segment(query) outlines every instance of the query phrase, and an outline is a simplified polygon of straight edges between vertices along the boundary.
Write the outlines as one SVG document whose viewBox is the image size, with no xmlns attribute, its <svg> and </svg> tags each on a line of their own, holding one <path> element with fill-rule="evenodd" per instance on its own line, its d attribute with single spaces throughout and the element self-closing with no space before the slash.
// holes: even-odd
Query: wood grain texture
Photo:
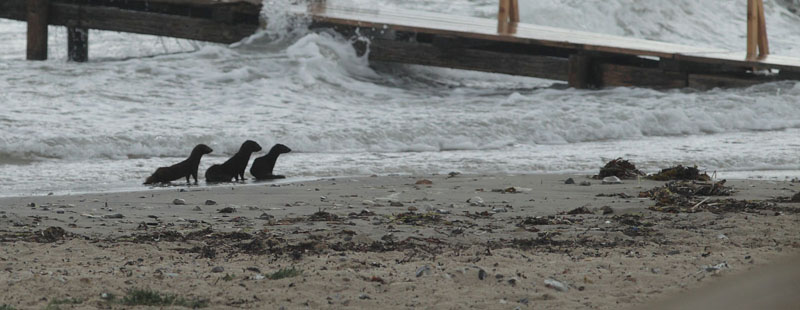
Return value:
<svg viewBox="0 0 800 310">
<path fill-rule="evenodd" d="M 49 9 L 50 5 L 48 0 L 27 0 L 27 47 L 26 58 L 29 60 L 46 60 L 48 56 L 48 25 Z"/>
<path fill-rule="evenodd" d="M 602 87 L 617 86 L 631 86 L 657 88 L 681 88 L 687 86 L 687 74 L 678 72 L 665 72 L 657 68 L 645 68 L 612 64 L 601 64 L 592 65 L 595 70 L 594 75 L 597 80 L 598 86 Z"/>
<path fill-rule="evenodd" d="M 134 11 L 115 8 L 102 7 L 78 6 L 54 2 L 51 6 L 51 14 L 50 23 L 54 25 L 67 25 L 86 28 L 173 37 L 221 43 L 234 43 L 254 33 L 257 26 L 244 24 L 232 25 L 216 22 L 206 19 Z"/>
<path fill-rule="evenodd" d="M 527 76 L 566 81 L 567 79 L 568 63 L 566 59 L 553 57 L 503 53 L 473 49 L 459 48 L 447 48 L 437 47 L 431 44 L 382 40 L 374 40 L 369 47 L 369 61 L 385 61 L 471 70 Z"/>
<path fill-rule="evenodd" d="M 769 47 L 766 26 L 766 21 L 763 3 L 763 0 L 756 0 L 756 7 L 758 12 L 757 17 L 758 21 L 757 30 L 758 35 L 757 36 L 757 43 L 759 51 L 758 55 L 759 59 L 766 57 L 769 53 Z"/>
</svg>

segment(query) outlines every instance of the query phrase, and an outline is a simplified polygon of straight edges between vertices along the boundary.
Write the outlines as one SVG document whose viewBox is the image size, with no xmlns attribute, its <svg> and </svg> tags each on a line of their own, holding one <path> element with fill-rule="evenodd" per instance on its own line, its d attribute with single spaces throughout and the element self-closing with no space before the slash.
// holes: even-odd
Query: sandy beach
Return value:
<svg viewBox="0 0 800 310">
<path fill-rule="evenodd" d="M 721 208 L 707 199 L 689 211 L 654 207 L 656 202 L 639 194 L 666 183 L 642 179 L 607 185 L 583 175 L 451 175 L 348 177 L 282 184 L 257 183 L 150 188 L 135 192 L 0 198 L 0 282 L 6 290 L 0 297 L 0 304 L 15 309 L 115 309 L 148 308 L 124 303 L 125 295 L 136 289 L 176 295 L 199 307 L 261 309 L 373 308 L 388 309 L 582 309 L 639 308 L 718 284 L 800 253 L 800 203 L 783 201 L 797 193 L 800 184 L 789 181 L 728 180 L 733 196 L 712 198 L 760 202 L 740 208 Z M 569 177 L 577 184 L 564 184 Z"/>
</svg>

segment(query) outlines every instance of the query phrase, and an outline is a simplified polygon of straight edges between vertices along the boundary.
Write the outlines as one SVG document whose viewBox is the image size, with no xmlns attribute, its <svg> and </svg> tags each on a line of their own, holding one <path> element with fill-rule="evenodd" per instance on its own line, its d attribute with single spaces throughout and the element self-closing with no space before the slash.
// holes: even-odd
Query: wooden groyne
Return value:
<svg viewBox="0 0 800 310">
<path fill-rule="evenodd" d="M 293 5 L 289 13 L 307 16 L 313 21 L 312 27 L 328 27 L 347 35 L 361 35 L 369 38 L 369 45 L 356 43 L 356 47 L 372 61 L 386 61 L 528 76 L 566 81 L 573 87 L 582 88 L 617 86 L 635 86 L 661 88 L 693 87 L 698 88 L 744 86 L 768 81 L 800 79 L 800 58 L 778 56 L 769 54 L 761 0 L 749 0 L 748 31 L 748 50 L 739 52 L 578 31 L 520 23 L 517 0 L 500 0 L 497 20 L 407 10 L 337 6 L 332 2 L 315 2 L 311 5 Z M 67 26 L 70 61 L 86 61 L 88 52 L 89 29 L 119 31 L 232 44 L 252 34 L 259 26 L 260 0 L 5 0 L 0 3 L 0 17 L 28 21 L 28 59 L 46 59 L 47 24 Z"/>
</svg>

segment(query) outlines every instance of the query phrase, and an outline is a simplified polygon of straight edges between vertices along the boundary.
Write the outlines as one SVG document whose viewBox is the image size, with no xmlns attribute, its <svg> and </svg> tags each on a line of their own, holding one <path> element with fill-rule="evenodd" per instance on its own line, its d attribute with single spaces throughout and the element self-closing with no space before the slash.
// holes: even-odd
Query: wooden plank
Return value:
<svg viewBox="0 0 800 310">
<path fill-rule="evenodd" d="M 748 59 L 745 52 L 726 52 L 722 53 L 698 53 L 682 54 L 676 55 L 676 59 L 680 60 L 711 64 L 717 64 L 736 67 L 758 67 L 797 71 L 800 69 L 800 58 L 775 55 L 768 55 L 762 59 Z"/>
<path fill-rule="evenodd" d="M 67 36 L 68 48 L 67 46 L 68 59 L 69 61 L 80 62 L 84 62 L 88 61 L 88 45 L 89 29 L 85 28 L 75 27 L 67 27 Z"/>
<path fill-rule="evenodd" d="M 262 5 L 262 0 L 147 0 L 147 2 L 154 3 L 158 3 L 173 4 L 182 5 L 205 6 L 209 6 L 219 4 L 232 4 L 243 3 L 260 6 Z"/>
<path fill-rule="evenodd" d="M 252 34 L 256 29 L 258 25 L 240 24 L 231 25 L 204 19 L 153 13 L 142 12 L 105 7 L 79 6 L 61 3 L 52 3 L 51 8 L 51 14 L 50 23 L 54 25 L 63 25 L 74 24 L 75 19 L 80 21 L 79 27 L 103 30 L 116 31 L 163 36 L 222 43 L 234 43 Z"/>
<path fill-rule="evenodd" d="M 497 33 L 497 21 L 483 18 L 394 9 L 389 10 L 341 7 L 329 4 L 325 4 L 323 9 L 313 12 L 312 17 L 315 21 L 360 27 L 435 34 L 498 41 L 540 45 L 553 47 L 633 55 L 641 55 L 671 58 L 677 53 L 725 52 L 725 50 L 703 47 L 697 47 L 616 36 L 519 23 L 515 35 L 502 35 Z M 296 14 L 307 14 L 306 6 L 292 6 L 292 12 Z"/>
<path fill-rule="evenodd" d="M 570 87 L 581 89 L 588 89 L 593 83 L 590 76 L 591 70 L 591 60 L 589 56 L 585 55 L 574 54 L 569 56 L 569 68 L 568 83 Z"/>
<path fill-rule="evenodd" d="M 22 0 L 6 0 L 4 1 L 0 1 L 0 18 L 13 19 L 11 20 L 25 21 L 27 20 L 26 1 Z"/>
<path fill-rule="evenodd" d="M 29 60 L 46 60 L 48 56 L 48 27 L 49 5 L 49 0 L 27 0 L 27 53 L 26 58 Z"/>
<path fill-rule="evenodd" d="M 602 63 L 593 65 L 595 71 L 594 75 L 597 80 L 598 86 L 602 87 L 617 86 L 630 86 L 660 88 L 681 88 L 687 86 L 687 74 L 676 72 L 666 72 L 656 68 L 645 68 L 613 64 Z"/>
<path fill-rule="evenodd" d="M 384 61 L 443 67 L 526 76 L 565 81 L 567 80 L 568 63 L 566 59 L 553 57 L 518 54 L 511 54 L 463 48 L 442 48 L 429 44 L 400 41 L 378 40 L 373 40 L 369 47 L 369 61 Z"/>
<path fill-rule="evenodd" d="M 722 75 L 694 74 L 689 74 L 688 81 L 688 87 L 703 90 L 717 88 L 746 87 L 761 83 L 767 82 L 772 80 L 738 77 L 734 76 Z"/>
</svg>

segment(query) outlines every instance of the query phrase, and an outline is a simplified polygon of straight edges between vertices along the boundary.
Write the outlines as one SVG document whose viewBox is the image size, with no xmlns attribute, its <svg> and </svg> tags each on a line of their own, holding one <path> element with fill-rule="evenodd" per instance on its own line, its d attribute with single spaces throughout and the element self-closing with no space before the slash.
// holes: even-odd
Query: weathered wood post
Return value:
<svg viewBox="0 0 800 310">
<path fill-rule="evenodd" d="M 80 62 L 84 62 L 88 61 L 88 41 L 89 29 L 85 28 L 77 27 L 67 27 L 67 32 L 68 48 L 67 46 L 68 59 L 69 61 Z"/>
<path fill-rule="evenodd" d="M 748 0 L 747 31 L 747 59 L 764 59 L 769 53 L 769 51 L 763 4 L 763 0 Z"/>
<path fill-rule="evenodd" d="M 46 60 L 48 55 L 48 26 L 49 4 L 49 0 L 27 0 L 27 58 L 29 60 Z"/>
<path fill-rule="evenodd" d="M 572 54 L 569 56 L 568 79 L 568 86 L 580 89 L 586 89 L 590 87 L 592 83 L 591 78 L 591 60 L 589 56 L 580 54 Z"/>
<path fill-rule="evenodd" d="M 509 33 L 515 33 L 517 24 L 519 21 L 519 17 L 518 0 L 499 0 L 498 17 L 498 33 L 508 34 Z"/>
</svg>

